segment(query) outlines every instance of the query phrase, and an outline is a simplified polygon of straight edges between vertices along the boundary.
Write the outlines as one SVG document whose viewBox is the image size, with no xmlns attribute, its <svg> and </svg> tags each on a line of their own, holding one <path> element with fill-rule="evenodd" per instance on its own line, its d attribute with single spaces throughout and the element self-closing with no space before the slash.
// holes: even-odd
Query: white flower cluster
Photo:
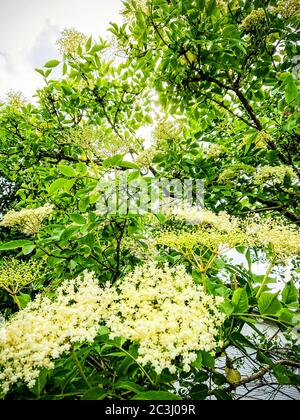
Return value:
<svg viewBox="0 0 300 420">
<path fill-rule="evenodd" d="M 254 180 L 255 184 L 260 185 L 265 185 L 266 183 L 279 184 L 283 184 L 285 177 L 289 177 L 292 180 L 296 180 L 297 176 L 293 168 L 287 165 L 273 166 L 266 165 L 258 169 L 254 176 Z"/>
<path fill-rule="evenodd" d="M 63 54 L 69 55 L 74 58 L 78 57 L 78 51 L 79 47 L 83 47 L 86 42 L 87 42 L 87 38 L 86 35 L 78 31 L 74 28 L 66 28 L 62 31 L 61 36 L 57 42 L 57 44 L 62 55 Z"/>
<path fill-rule="evenodd" d="M 242 22 L 240 26 L 241 29 L 247 32 L 255 31 L 259 31 L 259 30 L 263 25 L 266 21 L 266 14 L 264 10 L 265 9 L 260 8 L 252 11 Z"/>
<path fill-rule="evenodd" d="M 20 211 L 9 211 L 3 218 L 0 224 L 0 226 L 11 227 L 16 226 L 22 232 L 28 235 L 33 235 L 37 233 L 41 229 L 42 225 L 44 219 L 51 215 L 54 209 L 54 205 L 47 204 L 44 206 L 39 208 L 33 209 L 23 209 Z"/>
<path fill-rule="evenodd" d="M 14 315 L 0 330 L 0 383 L 4 394 L 8 392 L 11 386 L 19 381 L 24 381 L 29 387 L 33 387 L 41 369 L 46 368 L 51 369 L 54 365 L 53 360 L 58 358 L 65 352 L 71 350 L 72 344 L 85 341 L 92 342 L 97 334 L 101 317 L 101 308 L 100 304 L 101 290 L 92 275 L 86 272 L 83 279 L 79 278 L 66 283 L 56 290 L 56 297 L 53 301 L 46 297 L 40 296 L 23 310 Z"/>
<path fill-rule="evenodd" d="M 225 315 L 219 310 L 219 306 L 224 300 L 220 297 L 214 298 L 204 293 L 202 286 L 196 285 L 183 266 L 158 268 L 155 263 L 150 262 L 138 268 L 115 286 L 104 291 L 105 300 L 108 306 L 104 313 L 105 321 L 112 332 L 111 337 L 121 336 L 139 344 L 139 353 L 138 362 L 143 365 L 152 364 L 158 374 L 165 368 L 172 372 L 176 372 L 175 359 L 179 356 L 183 363 L 183 370 L 189 372 L 191 363 L 196 360 L 196 351 L 205 351 L 213 353 L 218 346 L 218 338 L 219 328 L 225 320 Z"/>
<path fill-rule="evenodd" d="M 213 213 L 212 211 L 200 208 L 196 206 L 186 204 L 184 205 L 172 206 L 172 208 L 167 208 L 163 210 L 166 216 L 170 218 L 174 217 L 175 219 L 183 221 L 189 224 L 197 225 L 214 227 L 221 231 L 229 232 L 237 228 L 238 224 L 237 218 L 236 219 L 225 212 L 221 212 L 218 214 Z"/>
</svg>

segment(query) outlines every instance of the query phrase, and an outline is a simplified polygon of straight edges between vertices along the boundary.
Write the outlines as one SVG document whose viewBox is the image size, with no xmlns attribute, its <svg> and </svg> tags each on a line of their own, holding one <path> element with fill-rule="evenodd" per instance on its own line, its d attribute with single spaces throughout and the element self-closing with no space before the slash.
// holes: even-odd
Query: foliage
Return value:
<svg viewBox="0 0 300 420">
<path fill-rule="evenodd" d="M 0 329 L 0 383 L 4 399 L 170 399 L 238 399 L 245 385 L 267 387 L 268 382 L 299 387 L 299 295 L 298 291 L 299 277 L 299 79 L 296 74 L 294 57 L 299 53 L 299 1 L 197 0 L 131 0 L 124 3 L 124 24 L 112 24 L 113 46 L 101 39 L 97 42 L 73 29 L 66 29 L 58 43 L 62 54 L 61 61 L 51 59 L 38 72 L 44 79 L 45 87 L 37 91 L 34 103 L 27 102 L 19 93 L 10 92 L 0 109 L 0 210 L 2 214 L 0 229 L 0 311 L 6 322 Z M 106 199 L 103 189 L 113 177 L 118 183 L 124 173 L 133 192 L 139 180 L 149 186 L 156 179 L 205 180 L 205 211 L 192 206 L 169 212 L 162 209 L 160 214 L 104 213 L 98 203 Z M 141 137 L 139 128 L 151 125 L 153 139 L 149 149 Z M 248 376 L 242 376 L 240 367 L 250 361 L 252 370 Z M 264 274 L 256 274 L 254 266 L 258 261 L 263 268 Z M 126 191 L 118 200 L 129 201 L 131 191 Z M 62 73 L 59 79 L 51 77 L 55 67 Z"/>
</svg>

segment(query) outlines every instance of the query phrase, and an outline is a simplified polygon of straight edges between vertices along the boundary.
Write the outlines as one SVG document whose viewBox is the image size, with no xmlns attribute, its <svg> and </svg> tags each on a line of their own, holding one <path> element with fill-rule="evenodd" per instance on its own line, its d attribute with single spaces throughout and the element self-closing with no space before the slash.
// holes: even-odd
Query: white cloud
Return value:
<svg viewBox="0 0 300 420">
<path fill-rule="evenodd" d="M 57 55 L 56 40 L 59 33 L 66 27 L 74 27 L 88 35 L 99 36 L 104 36 L 110 21 L 121 21 L 119 13 L 122 7 L 122 0 L 21 0 L 0 0 L 1 5 L 0 28 L 0 97 L 4 96 L 9 89 L 20 90 L 27 96 L 31 96 L 36 88 L 42 86 L 42 81 L 39 75 L 34 71 L 34 67 L 39 67 L 46 61 Z"/>
</svg>

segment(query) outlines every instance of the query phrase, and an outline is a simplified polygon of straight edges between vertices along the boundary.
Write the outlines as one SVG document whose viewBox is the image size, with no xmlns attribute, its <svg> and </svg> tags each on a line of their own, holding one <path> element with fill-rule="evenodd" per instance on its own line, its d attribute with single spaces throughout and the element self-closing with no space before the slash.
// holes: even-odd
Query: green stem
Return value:
<svg viewBox="0 0 300 420">
<path fill-rule="evenodd" d="M 90 389 L 92 388 L 84 372 L 81 364 L 77 356 L 75 351 L 73 349 L 71 356 L 72 354 L 72 358 L 76 366 L 77 367 L 80 374 L 80 375 L 84 381 Z"/>
<path fill-rule="evenodd" d="M 19 299 L 17 295 L 11 295 L 19 310 L 20 310 L 22 309 Z"/>
<path fill-rule="evenodd" d="M 274 266 L 274 260 L 273 258 L 267 270 L 262 283 L 256 295 L 256 297 L 257 301 L 260 297 L 264 289 L 264 288 L 268 281 L 269 276 Z"/>
<path fill-rule="evenodd" d="M 148 379 L 153 387 L 155 384 L 152 379 L 140 363 L 138 363 L 136 359 L 128 352 L 121 347 L 117 346 L 116 346 L 119 350 L 123 352 L 133 360 L 135 361 L 141 370 Z"/>
<path fill-rule="evenodd" d="M 233 316 L 237 316 L 250 317 L 259 318 L 272 321 L 273 322 L 278 323 L 285 327 L 287 326 L 287 325 L 280 321 L 271 317 L 259 314 L 252 314 L 238 313 L 234 313 L 230 315 Z"/>
</svg>

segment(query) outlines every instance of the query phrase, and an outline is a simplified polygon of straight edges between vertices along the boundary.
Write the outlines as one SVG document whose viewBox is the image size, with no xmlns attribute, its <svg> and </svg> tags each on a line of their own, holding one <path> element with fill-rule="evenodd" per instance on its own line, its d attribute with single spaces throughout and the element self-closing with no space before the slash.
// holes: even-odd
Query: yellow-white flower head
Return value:
<svg viewBox="0 0 300 420">
<path fill-rule="evenodd" d="M 11 318 L 0 330 L 0 386 L 3 392 L 7 393 L 13 384 L 23 381 L 30 387 L 33 387 L 41 369 L 50 369 L 54 367 L 53 361 L 71 349 L 72 344 L 85 341 L 92 342 L 97 334 L 101 317 L 101 308 L 100 304 L 101 290 L 92 275 L 86 272 L 83 279 L 79 278 L 65 283 L 56 291 L 55 301 L 41 295 L 30 304 Z"/>
<path fill-rule="evenodd" d="M 59 51 L 63 54 L 69 55 L 75 58 L 78 56 L 78 51 L 79 47 L 83 47 L 87 41 L 87 39 L 86 35 L 78 31 L 74 28 L 65 28 L 62 32 L 60 37 L 57 42 L 58 48 L 59 46 Z"/>
<path fill-rule="evenodd" d="M 0 224 L 0 226 L 11 227 L 16 227 L 22 232 L 28 235 L 33 235 L 39 232 L 42 226 L 43 221 L 53 213 L 54 206 L 50 204 L 46 204 L 45 206 L 34 209 L 29 209 L 25 208 L 20 211 L 9 211 L 3 218 Z"/>
<path fill-rule="evenodd" d="M 216 300 L 211 296 L 204 293 L 202 286 L 196 285 L 183 266 L 158 268 L 153 261 L 138 268 L 132 273 L 127 276 L 115 286 L 104 291 L 102 300 L 106 301 L 108 309 L 103 311 L 105 320 L 112 333 L 112 337 L 121 336 L 131 341 L 139 343 L 139 353 L 138 362 L 144 365 L 151 364 L 159 374 L 164 368 L 174 372 L 174 362 L 177 357 L 181 357 L 185 371 L 189 371 L 190 365 L 196 358 L 196 352 L 201 350 L 214 353 L 218 345 L 218 338 L 219 328 L 225 320 L 225 315 L 218 309 L 222 299 Z"/>
<path fill-rule="evenodd" d="M 13 295 L 17 294 L 21 290 L 28 285 L 35 281 L 38 277 L 41 266 L 39 262 L 33 260 L 25 261 L 21 261 L 15 258 L 11 258 L 9 259 L 5 259 L 0 262 L 0 288 L 4 290 Z"/>
</svg>

